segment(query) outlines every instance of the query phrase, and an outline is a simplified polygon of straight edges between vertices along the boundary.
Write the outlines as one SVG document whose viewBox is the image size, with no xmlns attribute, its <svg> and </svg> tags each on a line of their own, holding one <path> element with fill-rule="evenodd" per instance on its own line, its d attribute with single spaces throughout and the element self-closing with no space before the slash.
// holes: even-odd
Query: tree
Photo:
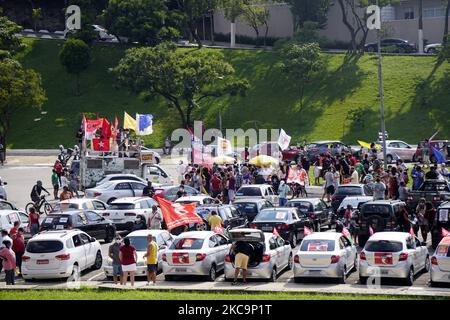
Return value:
<svg viewBox="0 0 450 320">
<path fill-rule="evenodd" d="M 180 35 L 180 24 L 183 19 L 182 15 L 178 11 L 174 10 L 169 11 L 165 0 L 110 0 L 107 7 L 102 14 L 102 18 L 106 28 L 120 40 L 122 36 L 129 38 L 129 41 L 147 45 L 154 45 L 167 40 L 176 40 Z"/>
<path fill-rule="evenodd" d="M 40 8 L 33 8 L 32 11 L 32 20 L 34 25 L 34 29 L 37 33 L 37 25 L 38 21 L 42 18 L 42 9 Z"/>
<path fill-rule="evenodd" d="M 13 114 L 17 114 L 21 108 L 35 108 L 39 109 L 46 100 L 44 89 L 42 87 L 41 79 L 40 75 L 33 70 L 28 70 L 23 68 L 18 61 L 6 58 L 0 61 L 0 143 L 6 146 L 7 136 L 11 128 L 11 119 Z"/>
<path fill-rule="evenodd" d="M 80 96 L 80 73 L 87 69 L 90 64 L 91 60 L 90 51 L 89 46 L 84 42 L 82 40 L 70 38 L 64 44 L 59 54 L 59 56 L 61 63 L 69 74 L 75 74 L 76 78 L 76 89 L 75 94 Z"/>
<path fill-rule="evenodd" d="M 143 94 L 147 96 L 161 96 L 167 101 L 170 108 L 174 108 L 179 115 L 183 127 L 188 129 L 192 124 L 192 112 L 200 107 L 203 100 L 209 98 L 217 98 L 227 95 L 244 95 L 249 85 L 245 79 L 238 79 L 235 75 L 235 69 L 225 61 L 221 53 L 202 50 L 185 51 L 177 50 L 176 45 L 172 43 L 164 43 L 154 47 L 129 49 L 114 70 L 118 77 L 119 84 L 138 94 Z"/>
<path fill-rule="evenodd" d="M 294 21 L 294 32 L 304 27 L 305 22 L 309 21 L 314 22 L 318 24 L 319 28 L 324 28 L 326 25 L 328 16 L 328 12 L 330 5 L 330 0 L 287 0 L 287 2 L 290 6 Z"/>
<path fill-rule="evenodd" d="M 321 52 L 320 46 L 316 43 L 311 43 L 302 45 L 290 44 L 281 50 L 281 61 L 279 65 L 286 76 L 294 83 L 298 85 L 300 96 L 300 110 L 302 110 L 304 105 L 303 102 L 304 92 L 306 85 L 312 81 L 315 75 L 319 74 L 320 72 L 324 71 L 326 64 Z"/>
<path fill-rule="evenodd" d="M 203 47 L 202 46 L 202 42 L 198 34 L 197 29 L 197 24 L 204 15 L 213 10 L 217 7 L 217 0 L 176 0 L 177 8 L 183 13 L 185 22 L 188 30 L 197 43 L 199 48 Z"/>
<path fill-rule="evenodd" d="M 266 46 L 266 40 L 268 33 L 269 26 L 268 25 L 268 21 L 270 16 L 269 5 L 268 1 L 262 0 L 253 0 L 244 4 L 243 7 L 242 18 L 246 24 L 250 26 L 255 31 L 256 37 L 256 42 L 258 47 L 260 35 L 259 28 L 263 26 L 265 27 L 264 42 L 264 46 Z"/>
<path fill-rule="evenodd" d="M 20 38 L 15 35 L 22 31 L 22 27 L 21 27 L 14 22 L 10 20 L 5 16 L 0 16 L 0 49 L 8 52 L 13 53 L 19 50 L 23 47 L 22 42 Z M 1 9 L 0 12 L 1 15 Z"/>
<path fill-rule="evenodd" d="M 450 8 L 450 0 L 447 0 L 447 2 L 445 14 L 444 30 L 443 43 L 445 43 L 448 41 L 449 29 Z"/>
<path fill-rule="evenodd" d="M 230 46 L 233 47 L 235 46 L 236 22 L 237 20 L 242 14 L 244 9 L 243 8 L 243 4 L 244 4 L 242 0 L 220 0 L 219 4 L 219 8 L 223 10 L 223 13 L 226 19 L 230 21 Z"/>
</svg>

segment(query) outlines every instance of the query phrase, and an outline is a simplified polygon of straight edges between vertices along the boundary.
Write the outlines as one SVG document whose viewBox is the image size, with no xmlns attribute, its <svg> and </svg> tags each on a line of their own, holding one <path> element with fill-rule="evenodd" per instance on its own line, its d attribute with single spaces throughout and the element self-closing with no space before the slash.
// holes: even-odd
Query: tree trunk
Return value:
<svg viewBox="0 0 450 320">
<path fill-rule="evenodd" d="M 267 21 L 265 23 L 266 30 L 265 28 L 264 41 L 264 47 L 266 47 L 267 43 L 267 39 L 269 28 Z"/>
<path fill-rule="evenodd" d="M 356 35 L 355 29 L 352 25 L 348 20 L 347 14 L 344 2 L 344 0 L 338 0 L 338 2 L 342 12 L 342 21 L 347 28 L 349 32 L 351 37 L 351 41 L 352 53 L 356 53 L 357 52 L 357 48 Z"/>
<path fill-rule="evenodd" d="M 445 17 L 444 32 L 444 36 L 443 43 L 446 43 L 448 41 L 447 37 L 449 33 L 449 27 L 450 9 L 450 0 L 448 0 L 447 4 Z"/>
<path fill-rule="evenodd" d="M 254 27 L 254 28 L 256 35 L 256 47 L 259 47 L 259 31 L 257 27 Z"/>
<path fill-rule="evenodd" d="M 176 108 L 179 114 L 181 121 L 181 126 L 186 129 L 189 128 L 189 124 L 188 123 L 185 115 L 181 106 L 178 101 L 172 101 L 172 105 Z"/>
<path fill-rule="evenodd" d="M 196 22 L 190 21 L 188 24 L 190 32 L 193 38 L 194 38 L 198 45 L 198 48 L 202 48 L 203 45 L 201 39 L 197 33 L 195 23 Z"/>
</svg>

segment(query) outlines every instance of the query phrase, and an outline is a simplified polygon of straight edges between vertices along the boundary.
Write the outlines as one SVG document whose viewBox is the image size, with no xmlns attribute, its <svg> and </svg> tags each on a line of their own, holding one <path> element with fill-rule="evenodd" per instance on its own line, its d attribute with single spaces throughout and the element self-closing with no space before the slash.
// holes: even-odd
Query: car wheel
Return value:
<svg viewBox="0 0 450 320">
<path fill-rule="evenodd" d="M 368 278 L 368 277 L 359 276 L 359 280 L 360 284 L 365 285 L 367 284 Z"/>
<path fill-rule="evenodd" d="M 98 251 L 96 255 L 95 261 L 94 264 L 92 268 L 93 270 L 97 270 L 101 269 L 103 263 L 103 259 L 102 256 L 101 251 Z"/>
<path fill-rule="evenodd" d="M 425 261 L 424 272 L 424 273 L 428 273 L 430 269 L 430 259 L 428 255 L 427 256 Z"/>
<path fill-rule="evenodd" d="M 294 282 L 297 283 L 302 283 L 303 281 L 304 280 L 300 277 L 294 277 Z"/>
<path fill-rule="evenodd" d="M 206 231 L 207 229 L 206 225 L 205 223 L 199 224 L 201 223 L 197 223 L 195 226 L 196 231 Z"/>
<path fill-rule="evenodd" d="M 110 198 L 107 202 L 108 205 L 111 205 L 111 201 L 112 203 L 115 199 L 116 201 L 116 198 Z"/>
<path fill-rule="evenodd" d="M 435 48 L 432 48 L 428 49 L 429 50 L 425 53 L 431 54 L 435 54 L 436 53 L 436 49 Z"/>
<path fill-rule="evenodd" d="M 113 228 L 108 228 L 106 232 L 105 244 L 106 243 L 111 243 L 115 236 L 115 232 Z"/>
<path fill-rule="evenodd" d="M 174 279 L 175 279 L 173 275 L 164 275 L 165 282 L 166 281 L 174 281 Z"/>
<path fill-rule="evenodd" d="M 277 278 L 277 273 L 276 268 L 273 268 L 271 273 L 270 282 L 275 282 Z"/>
<path fill-rule="evenodd" d="M 412 267 L 411 267 L 406 278 L 405 279 L 405 285 L 408 286 L 412 286 L 414 282 L 414 271 Z"/>
<path fill-rule="evenodd" d="M 293 264 L 293 260 L 292 253 L 290 253 L 288 262 L 287 267 L 286 269 L 288 270 L 292 270 Z"/>
<path fill-rule="evenodd" d="M 387 155 L 386 158 L 386 160 L 388 164 L 392 163 L 393 159 L 392 155 Z"/>
<path fill-rule="evenodd" d="M 217 273 L 216 275 L 216 270 L 215 265 L 212 265 L 209 271 L 208 277 L 208 281 L 214 282 L 216 279 Z"/>
</svg>

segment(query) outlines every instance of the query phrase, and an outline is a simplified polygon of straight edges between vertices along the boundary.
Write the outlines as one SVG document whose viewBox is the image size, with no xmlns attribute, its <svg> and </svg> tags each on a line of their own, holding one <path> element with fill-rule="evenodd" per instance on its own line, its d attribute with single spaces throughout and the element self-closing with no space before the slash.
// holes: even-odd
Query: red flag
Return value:
<svg viewBox="0 0 450 320">
<path fill-rule="evenodd" d="M 176 227 L 189 224 L 200 223 L 204 223 L 202 219 L 195 211 L 195 203 L 188 204 L 174 203 L 166 200 L 160 197 L 156 197 L 161 209 L 166 224 L 169 231 Z"/>
<path fill-rule="evenodd" d="M 109 139 L 93 139 L 92 142 L 93 150 L 98 151 L 109 151 L 110 149 L 110 144 Z"/>
<path fill-rule="evenodd" d="M 373 226 L 369 226 L 369 233 L 371 237 L 374 233 L 374 231 L 372 227 Z"/>
<path fill-rule="evenodd" d="M 344 226 L 342 230 L 342 234 L 347 237 L 351 236 L 350 235 L 350 233 L 346 227 Z"/>
<path fill-rule="evenodd" d="M 409 234 L 410 232 L 411 237 L 414 238 L 415 236 L 414 230 L 412 226 L 410 228 Z"/>
<path fill-rule="evenodd" d="M 86 139 L 89 140 L 93 139 L 96 131 L 102 128 L 103 119 L 98 119 L 94 120 L 87 120 L 86 125 L 86 132 L 85 130 L 86 135 Z"/>
<path fill-rule="evenodd" d="M 225 233 L 224 232 L 223 228 L 219 225 L 214 228 L 214 233 L 221 234 Z"/>
<path fill-rule="evenodd" d="M 275 226 L 273 230 L 273 235 L 278 236 L 280 236 Z"/>
<path fill-rule="evenodd" d="M 447 230 L 443 228 L 442 229 L 442 237 L 450 237 L 450 232 Z"/>
<path fill-rule="evenodd" d="M 111 128 L 110 124 L 106 118 L 104 118 L 102 122 L 102 126 L 101 135 L 104 137 L 102 138 L 109 139 L 111 136 Z"/>
<path fill-rule="evenodd" d="M 312 234 L 312 233 L 311 229 L 306 226 L 304 226 L 304 235 L 306 236 Z"/>
</svg>

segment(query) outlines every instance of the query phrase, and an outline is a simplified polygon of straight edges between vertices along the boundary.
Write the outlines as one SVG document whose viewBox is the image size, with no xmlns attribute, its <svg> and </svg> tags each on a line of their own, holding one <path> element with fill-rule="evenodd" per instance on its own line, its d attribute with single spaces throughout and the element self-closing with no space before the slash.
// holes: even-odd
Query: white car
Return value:
<svg viewBox="0 0 450 320">
<path fill-rule="evenodd" d="M 101 214 L 107 209 L 108 205 L 104 202 L 100 200 L 95 199 L 83 198 L 71 198 L 73 199 L 64 200 L 59 203 L 54 205 L 52 213 L 57 212 L 67 211 L 82 210 L 88 210 L 96 212 L 97 214 Z"/>
<path fill-rule="evenodd" d="M 440 48 L 441 50 L 442 44 L 440 43 L 434 43 L 432 44 L 426 45 L 424 48 L 424 52 L 429 54 L 433 54 L 437 53 Z"/>
<path fill-rule="evenodd" d="M 411 237 L 410 233 L 400 232 L 377 232 L 370 237 L 360 254 L 359 265 L 359 277 L 362 284 L 366 283 L 369 277 L 384 278 L 399 278 L 404 279 L 406 285 L 410 286 L 413 284 L 415 275 L 423 270 L 427 273 L 430 268 L 430 260 L 426 244 L 421 242 L 417 237 Z"/>
<path fill-rule="evenodd" d="M 143 193 L 143 189 L 148 185 L 138 181 L 119 180 L 117 181 L 112 181 L 104 183 L 94 188 L 86 189 L 85 192 L 85 198 L 93 198 L 104 201 L 109 204 L 113 201 L 120 198 L 129 197 L 141 197 Z"/>
<path fill-rule="evenodd" d="M 346 210 L 348 205 L 351 205 L 354 210 L 359 208 L 360 205 L 367 202 L 372 201 L 373 201 L 373 196 L 346 196 L 342 201 L 338 208 L 337 212 L 339 212 L 342 210 Z"/>
<path fill-rule="evenodd" d="M 248 198 L 258 197 L 259 198 L 263 198 L 269 201 L 273 204 L 279 204 L 279 198 L 273 189 L 271 185 L 263 184 L 259 185 L 255 184 L 256 185 L 245 185 L 240 188 L 236 193 L 235 199 Z"/>
<path fill-rule="evenodd" d="M 216 200 L 211 197 L 207 195 L 199 195 L 197 196 L 187 196 L 178 198 L 175 202 L 178 203 L 185 204 L 189 204 L 194 203 L 198 206 L 203 205 L 215 204 L 216 202 Z"/>
<path fill-rule="evenodd" d="M 0 210 L 0 230 L 6 229 L 9 232 L 11 228 L 13 228 L 15 222 L 19 220 L 20 224 L 19 227 L 24 227 L 22 228 L 26 229 L 28 225 L 28 216 L 25 212 L 18 210 Z"/>
<path fill-rule="evenodd" d="M 431 285 L 433 286 L 437 283 L 450 283 L 450 237 L 444 237 L 439 244 L 436 249 L 431 259 L 431 263 L 430 274 Z"/>
<path fill-rule="evenodd" d="M 316 232 L 307 236 L 303 239 L 297 252 L 294 256 L 294 278 L 295 282 L 300 282 L 305 278 L 329 278 L 338 279 L 340 283 L 344 283 L 348 274 L 357 267 L 357 250 L 355 245 L 345 236 L 341 233 L 331 232 Z"/>
<path fill-rule="evenodd" d="M 145 222 L 147 223 L 149 216 L 152 211 L 153 205 L 158 206 L 158 203 L 153 199 L 149 197 L 128 197 L 115 200 L 111 202 L 107 210 L 102 213 L 102 216 L 112 221 L 116 227 L 117 230 L 126 230 L 131 231 L 136 221 L 139 216 L 145 218 Z M 158 208 L 158 209 L 160 213 L 160 209 Z"/>
<path fill-rule="evenodd" d="M 103 27 L 99 25 L 94 25 L 91 25 L 92 30 L 98 34 L 98 39 L 102 41 L 105 41 L 118 42 L 117 37 L 108 33 L 108 31 Z M 72 30 L 65 29 L 63 33 L 64 38 L 68 38 L 68 34 L 75 32 Z"/>
<path fill-rule="evenodd" d="M 143 169 L 144 171 L 144 176 L 145 180 L 151 181 L 156 187 L 156 184 L 161 185 L 173 185 L 174 183 L 174 179 L 170 176 L 166 170 L 164 170 L 161 166 L 154 164 L 150 164 L 152 165 L 145 165 Z"/>
<path fill-rule="evenodd" d="M 147 184 L 147 181 L 144 179 L 133 174 L 107 174 L 109 175 L 105 175 L 101 180 L 96 183 L 96 186 L 99 186 L 107 182 L 114 181 L 122 180 L 133 181 L 137 181 Z"/>
<path fill-rule="evenodd" d="M 389 164 L 396 160 L 400 159 L 404 161 L 413 161 L 417 148 L 410 145 L 403 141 L 397 140 L 386 140 L 386 159 Z M 378 159 L 383 159 L 383 153 L 381 149 L 377 154 Z M 381 144 L 383 142 L 377 142 Z"/>
<path fill-rule="evenodd" d="M 144 257 L 147 251 L 148 242 L 147 238 L 148 234 L 152 234 L 152 236 L 156 238 L 156 241 L 158 245 L 158 272 L 162 270 L 162 255 L 166 250 L 172 244 L 174 236 L 170 234 L 167 230 L 140 230 L 129 233 L 126 238 L 129 238 L 131 245 L 135 247 L 137 254 L 137 270 L 135 273 L 136 276 L 146 276 L 147 272 L 147 261 Z M 107 264 L 104 268 L 105 275 L 112 278 L 113 274 L 112 259 L 108 258 Z"/>
<path fill-rule="evenodd" d="M 100 269 L 103 263 L 100 244 L 96 239 L 77 229 L 57 231 L 45 231 L 36 235 L 28 241 L 24 255 L 22 258 L 22 275 L 25 280 L 40 279 L 73 278 L 74 280 L 78 279 L 81 271 L 89 268 Z"/>
</svg>

